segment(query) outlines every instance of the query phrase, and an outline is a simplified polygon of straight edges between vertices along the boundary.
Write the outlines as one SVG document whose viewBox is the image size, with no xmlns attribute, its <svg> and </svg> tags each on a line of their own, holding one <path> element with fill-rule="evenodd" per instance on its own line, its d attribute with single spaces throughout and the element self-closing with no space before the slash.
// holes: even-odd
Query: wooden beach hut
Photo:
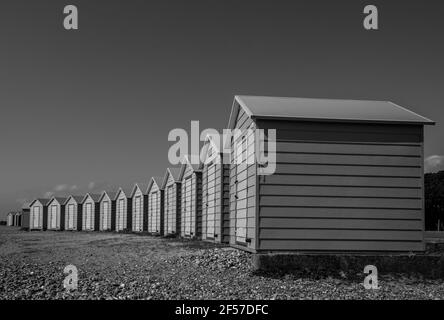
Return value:
<svg viewBox="0 0 444 320">
<path fill-rule="evenodd" d="M 78 231 L 82 230 L 82 221 L 83 213 L 82 215 L 83 210 L 82 203 L 84 196 L 78 196 L 70 195 L 66 200 L 64 204 L 65 206 L 65 230 Z"/>
<path fill-rule="evenodd" d="M 229 243 L 230 221 L 229 204 L 230 196 L 229 192 L 230 182 L 230 168 L 229 163 L 224 163 L 224 158 L 217 145 L 211 142 L 211 138 L 207 138 L 204 145 L 203 152 L 203 160 L 201 165 L 202 175 L 202 240 L 218 243 Z"/>
<path fill-rule="evenodd" d="M 180 217 L 181 209 L 181 182 L 179 176 L 180 172 L 180 168 L 168 168 L 165 174 L 162 185 L 162 189 L 164 189 L 164 236 L 179 235 L 181 228 L 181 215 Z"/>
<path fill-rule="evenodd" d="M 164 225 L 164 190 L 162 187 L 162 177 L 152 177 L 149 183 L 147 188 L 146 193 L 148 197 L 148 224 L 147 229 L 149 233 L 156 235 L 163 235 Z"/>
<path fill-rule="evenodd" d="M 184 162 L 181 167 L 179 175 L 179 179 L 181 182 L 181 213 L 180 215 L 181 219 L 180 236 L 187 238 L 200 238 L 202 231 L 202 173 L 200 169 L 200 164 L 191 164 L 188 157 L 185 157 Z"/>
<path fill-rule="evenodd" d="M 81 203 L 82 207 L 82 226 L 81 231 L 99 231 L 100 215 L 100 204 L 99 202 L 100 198 L 100 194 L 96 194 L 88 193 L 84 197 Z"/>
<path fill-rule="evenodd" d="M 434 122 L 389 101 L 342 100 L 249 96 L 236 96 L 233 103 L 228 129 L 238 129 L 243 133 L 231 139 L 230 206 L 230 245 L 253 252 L 295 251 L 314 252 L 416 252 L 425 250 L 424 235 L 424 126 Z M 276 160 L 247 162 L 238 160 L 255 159 L 264 152 L 275 155 Z M 276 130 L 276 151 L 269 143 L 274 133 L 270 129 Z M 259 129 L 264 130 L 265 135 L 261 139 Z M 261 140 L 266 140 L 261 149 Z"/>
<path fill-rule="evenodd" d="M 132 229 L 132 206 L 131 189 L 126 189 L 120 188 L 117 193 L 115 198 L 116 204 L 116 222 L 115 231 L 128 231 Z"/>
<path fill-rule="evenodd" d="M 46 230 L 47 228 L 47 218 L 48 210 L 47 212 L 48 207 L 47 205 L 49 201 L 49 199 L 43 198 L 38 198 L 31 202 L 30 207 L 30 209 L 29 230 Z"/>
<path fill-rule="evenodd" d="M 130 197 L 132 200 L 132 232 L 139 232 L 148 231 L 148 196 L 146 192 L 147 190 L 147 184 L 136 183 L 133 188 Z"/>
<path fill-rule="evenodd" d="M 68 198 L 56 197 L 52 197 L 48 203 L 48 224 L 47 229 L 50 230 L 64 230 L 65 226 L 65 203 L 67 199 Z"/>
<path fill-rule="evenodd" d="M 99 231 L 108 231 L 115 230 L 116 201 L 115 200 L 116 196 L 116 192 L 103 191 L 99 199 L 100 214 Z"/>
</svg>

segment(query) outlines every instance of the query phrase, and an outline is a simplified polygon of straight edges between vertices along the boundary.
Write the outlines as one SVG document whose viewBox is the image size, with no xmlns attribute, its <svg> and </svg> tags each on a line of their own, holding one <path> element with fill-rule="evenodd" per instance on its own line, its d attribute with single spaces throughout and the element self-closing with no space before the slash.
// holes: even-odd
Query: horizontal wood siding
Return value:
<svg viewBox="0 0 444 320">
<path fill-rule="evenodd" d="M 96 206 L 94 201 L 89 195 L 86 200 L 84 202 L 82 207 L 83 207 L 82 229 L 84 231 L 94 231 L 96 226 L 95 220 L 96 216 Z"/>
<path fill-rule="evenodd" d="M 44 222 L 44 216 L 43 218 L 44 212 L 44 207 L 40 202 L 36 201 L 30 208 L 30 230 L 41 230 L 45 228 L 43 228 Z"/>
<path fill-rule="evenodd" d="M 25 230 L 29 230 L 30 224 L 30 212 L 28 209 L 27 211 L 23 211 L 22 218 L 22 222 L 21 227 L 25 229 Z"/>
<path fill-rule="evenodd" d="M 143 231 L 144 223 L 144 205 L 145 207 L 144 200 L 144 195 L 140 188 L 137 188 L 136 191 L 133 196 L 132 201 L 132 231 L 135 232 L 141 232 Z M 136 207 L 137 203 L 139 206 L 139 208 Z"/>
<path fill-rule="evenodd" d="M 68 230 L 77 230 L 78 220 L 78 205 L 75 199 L 74 198 L 70 198 L 68 202 L 66 203 L 65 208 L 65 229 Z"/>
<path fill-rule="evenodd" d="M 243 160 L 251 160 L 250 157 L 254 157 L 254 144 L 248 145 L 251 132 L 246 129 L 252 129 L 254 135 L 255 125 L 252 119 L 241 108 L 236 118 L 235 128 L 240 129 L 243 134 L 233 137 L 231 144 L 231 151 L 230 182 L 229 188 L 230 192 L 229 205 L 230 218 L 229 223 L 229 243 L 234 246 L 248 250 L 256 250 L 257 235 L 256 220 L 256 164 L 238 163 L 234 163 L 239 160 L 235 158 L 237 153 L 238 158 L 240 154 Z M 244 140 L 244 146 L 240 147 Z"/>
<path fill-rule="evenodd" d="M 61 215 L 62 208 L 61 204 L 56 200 L 54 200 L 49 203 L 48 204 L 48 230 L 62 230 L 62 213 Z"/>
<path fill-rule="evenodd" d="M 108 195 L 106 193 L 100 203 L 100 228 L 99 226 L 100 231 L 104 231 L 111 230 L 111 226 L 112 206 L 112 202 Z"/>
<path fill-rule="evenodd" d="M 266 129 L 277 128 L 276 171 L 273 175 L 259 177 L 259 250 L 266 251 L 294 250 L 309 251 L 424 251 L 423 232 L 423 155 L 423 135 L 421 126 L 388 125 L 309 123 L 267 121 L 257 121 L 258 127 Z"/>
<path fill-rule="evenodd" d="M 188 164 L 183 176 L 181 187 L 181 230 L 180 234 L 182 237 L 199 238 L 201 237 L 202 227 L 202 174 L 199 172 L 195 172 L 192 167 Z M 190 182 L 186 183 L 190 178 Z"/>
<path fill-rule="evenodd" d="M 127 230 L 128 226 L 127 225 L 128 220 L 127 215 L 128 208 L 127 203 L 127 198 L 124 192 L 119 192 L 119 193 L 116 199 L 116 231 L 122 231 Z"/>
<path fill-rule="evenodd" d="M 163 218 L 163 209 L 164 211 L 163 205 L 162 197 L 163 199 L 163 190 L 160 190 L 157 184 L 153 183 L 149 191 L 148 196 L 148 232 L 153 234 L 157 234 L 159 235 L 163 234 L 163 226 L 162 222 Z"/>
<path fill-rule="evenodd" d="M 220 166 L 222 181 L 221 185 L 222 193 L 222 197 L 220 205 L 222 214 L 222 222 L 221 229 L 222 239 L 222 243 L 229 243 L 230 239 L 230 165 L 226 164 Z"/>
<path fill-rule="evenodd" d="M 180 234 L 181 226 L 181 183 L 175 182 L 173 177 L 169 174 L 167 181 L 164 192 L 164 235 Z"/>
<path fill-rule="evenodd" d="M 229 203 L 230 197 L 230 174 L 229 165 L 223 163 L 222 155 L 210 143 L 206 155 L 208 159 L 215 158 L 209 163 L 205 163 L 202 172 L 202 239 L 205 240 L 218 243 L 229 243 L 230 221 Z"/>
</svg>

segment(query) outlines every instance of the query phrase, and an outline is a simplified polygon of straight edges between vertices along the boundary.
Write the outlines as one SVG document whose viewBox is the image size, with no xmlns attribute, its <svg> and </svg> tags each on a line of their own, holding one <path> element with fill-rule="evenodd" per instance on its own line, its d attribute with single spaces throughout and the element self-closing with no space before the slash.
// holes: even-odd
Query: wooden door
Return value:
<svg viewBox="0 0 444 320">
<path fill-rule="evenodd" d="M 108 227 L 109 222 L 110 218 L 109 220 L 110 212 L 109 203 L 110 202 L 106 201 L 104 202 L 103 203 L 103 207 L 102 224 L 102 230 L 106 230 L 109 229 L 109 225 Z"/>
<path fill-rule="evenodd" d="M 41 218 L 40 207 L 34 207 L 33 210 L 33 215 L 32 224 L 32 228 L 40 228 L 41 226 Z"/>
<path fill-rule="evenodd" d="M 192 189 L 192 176 L 190 176 L 184 181 L 183 194 L 182 196 L 184 200 L 183 202 L 184 206 L 183 212 L 184 214 L 184 234 L 187 236 L 191 236 L 193 232 L 192 223 Z"/>
<path fill-rule="evenodd" d="M 74 223 L 75 205 L 73 204 L 69 204 L 68 206 L 67 225 L 67 229 L 74 229 Z"/>
<path fill-rule="evenodd" d="M 57 229 L 57 205 L 52 205 L 50 211 L 50 228 L 53 229 Z"/>
<path fill-rule="evenodd" d="M 216 164 L 213 163 L 208 167 L 207 176 L 206 204 L 205 206 L 206 212 L 206 234 L 207 238 L 214 239 L 216 232 L 215 228 L 216 220 L 215 211 L 216 213 L 216 184 L 215 186 L 216 178 Z"/>
</svg>

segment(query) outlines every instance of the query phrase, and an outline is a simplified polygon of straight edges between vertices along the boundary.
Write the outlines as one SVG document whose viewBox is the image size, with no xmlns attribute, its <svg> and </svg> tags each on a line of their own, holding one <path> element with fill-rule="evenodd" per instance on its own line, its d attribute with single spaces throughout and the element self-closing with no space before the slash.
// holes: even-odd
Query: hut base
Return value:
<svg viewBox="0 0 444 320">
<path fill-rule="evenodd" d="M 266 272 L 278 272 L 304 274 L 317 277 L 328 276 L 336 276 L 352 278 L 365 276 L 364 271 L 365 266 L 370 265 L 376 266 L 379 275 L 394 274 L 417 275 L 430 279 L 444 278 L 444 256 L 442 253 L 392 254 L 315 254 L 293 253 L 259 253 L 253 255 L 253 267 L 255 271 Z"/>
</svg>

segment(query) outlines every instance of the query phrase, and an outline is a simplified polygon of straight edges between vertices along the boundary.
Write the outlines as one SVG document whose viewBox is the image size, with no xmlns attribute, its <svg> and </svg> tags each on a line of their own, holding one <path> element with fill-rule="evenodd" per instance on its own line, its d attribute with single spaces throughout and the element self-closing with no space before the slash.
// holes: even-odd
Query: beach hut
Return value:
<svg viewBox="0 0 444 320">
<path fill-rule="evenodd" d="M 230 207 L 230 244 L 235 247 L 253 252 L 295 251 L 314 252 L 416 252 L 425 250 L 424 233 L 424 138 L 423 127 L 432 121 L 393 103 L 384 101 L 342 100 L 246 96 L 236 96 L 233 103 L 228 129 L 240 129 L 241 133 L 231 138 Z M 276 130 L 276 150 L 268 143 L 274 137 L 271 128 Z M 257 159 L 265 151 L 271 158 Z M 253 163 L 242 160 L 251 158 L 260 160 Z M 261 138 L 259 129 L 266 134 Z"/>
<path fill-rule="evenodd" d="M 100 203 L 99 205 L 100 194 L 95 194 L 88 193 L 84 197 L 81 203 L 82 207 L 82 226 L 81 230 L 86 231 L 99 231 L 100 215 Z"/>
<path fill-rule="evenodd" d="M 111 192 L 103 191 L 101 195 L 99 200 L 100 208 L 100 218 L 99 231 L 106 231 L 115 230 L 116 201 L 115 200 L 116 196 L 116 192 Z"/>
<path fill-rule="evenodd" d="M 19 226 L 21 225 L 21 221 L 22 213 L 20 212 L 15 212 L 14 214 L 13 225 L 15 226 Z"/>
<path fill-rule="evenodd" d="M 126 189 L 120 188 L 117 193 L 115 198 L 116 204 L 116 222 L 115 231 L 123 231 L 132 229 L 132 208 L 131 189 Z"/>
<path fill-rule="evenodd" d="M 130 197 L 132 200 L 132 232 L 140 232 L 147 231 L 148 227 L 148 196 L 146 192 L 148 186 L 145 184 L 136 183 L 131 193 Z"/>
<path fill-rule="evenodd" d="M 13 226 L 14 224 L 14 219 L 15 213 L 13 212 L 9 212 L 7 215 L 7 226 Z"/>
<path fill-rule="evenodd" d="M 66 200 L 64 204 L 65 206 L 65 230 L 69 230 L 73 231 L 78 230 L 82 230 L 82 226 L 83 208 L 82 203 L 84 196 L 76 196 L 70 195 Z"/>
<path fill-rule="evenodd" d="M 42 198 L 38 198 L 31 202 L 30 207 L 29 230 L 46 230 L 47 228 L 47 212 L 49 199 Z"/>
<path fill-rule="evenodd" d="M 218 148 L 208 137 L 204 144 L 203 153 L 203 161 L 201 165 L 202 175 L 202 240 L 218 243 L 229 243 L 229 233 L 230 229 L 229 224 L 230 220 L 229 207 L 230 193 L 229 195 L 230 175 L 230 165 L 223 162 L 223 155 Z"/>
<path fill-rule="evenodd" d="M 50 230 L 64 230 L 65 224 L 65 203 L 67 199 L 67 198 L 56 197 L 52 197 L 48 203 L 48 224 L 47 229 Z"/>
<path fill-rule="evenodd" d="M 25 203 L 22 205 L 21 212 L 20 223 L 20 227 L 25 228 L 29 228 L 29 224 L 30 206 L 29 208 L 30 203 Z"/>
<path fill-rule="evenodd" d="M 179 179 L 181 182 L 181 213 L 180 215 L 181 219 L 180 236 L 187 238 L 200 238 L 202 230 L 202 173 L 200 169 L 200 164 L 191 164 L 187 156 L 181 167 L 179 175 Z"/>
<path fill-rule="evenodd" d="M 164 223 L 164 190 L 162 187 L 162 177 L 152 177 L 148 185 L 146 193 L 148 197 L 148 224 L 147 229 L 149 233 L 157 235 L 163 235 Z"/>
<path fill-rule="evenodd" d="M 180 172 L 180 168 L 168 168 L 165 174 L 162 185 L 162 189 L 164 189 L 164 236 L 175 235 L 179 234 L 181 229 L 181 215 L 180 217 L 181 209 L 181 182 L 179 176 Z"/>
</svg>

